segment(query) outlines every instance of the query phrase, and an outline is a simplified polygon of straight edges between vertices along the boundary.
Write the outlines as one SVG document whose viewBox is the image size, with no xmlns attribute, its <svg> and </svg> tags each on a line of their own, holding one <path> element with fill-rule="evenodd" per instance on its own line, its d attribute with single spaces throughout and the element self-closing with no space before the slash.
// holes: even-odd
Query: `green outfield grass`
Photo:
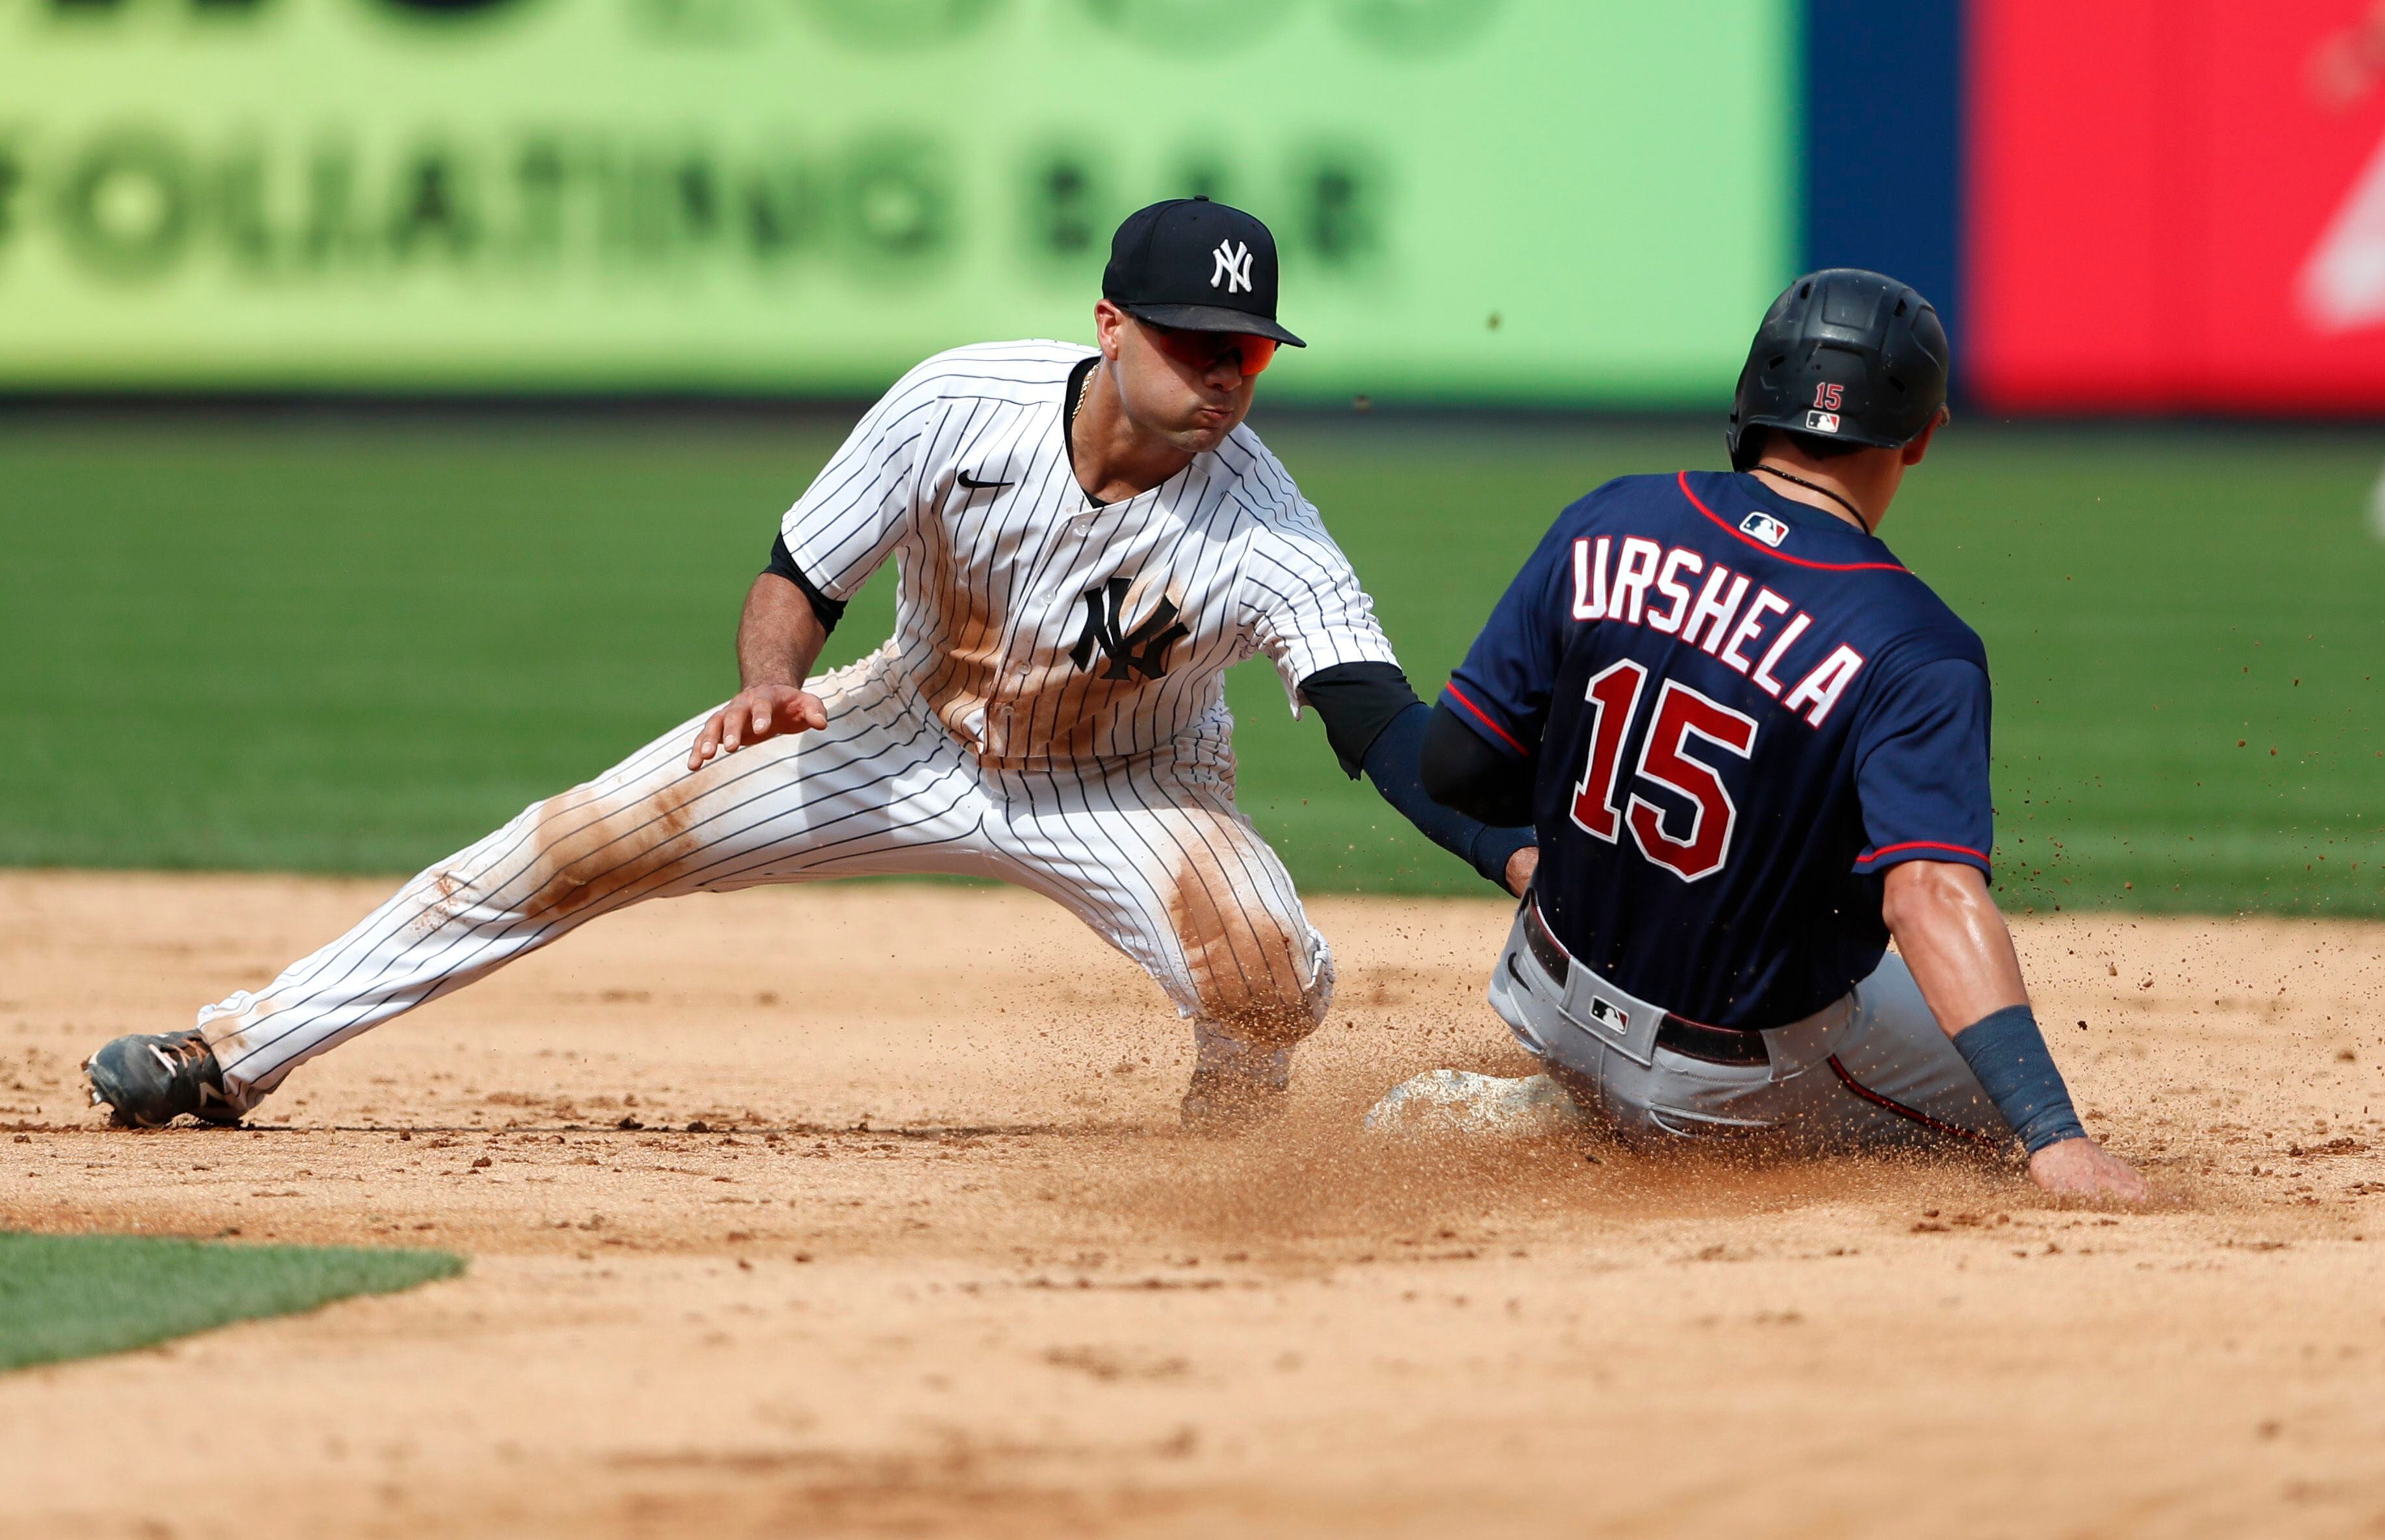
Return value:
<svg viewBox="0 0 2385 1540">
<path fill-rule="evenodd" d="M 48 1236 L 0 1232 L 0 1371 L 122 1351 L 233 1323 L 298 1312 L 356 1295 L 393 1292 L 460 1273 L 464 1263 L 453 1255 L 436 1251 L 232 1245 L 129 1236 Z"/>
<path fill-rule="evenodd" d="M 790 416 L 785 425 L 686 418 L 460 424 L 312 417 L 125 423 L 24 417 L 0 425 L 7 549 L 0 590 L 0 861 L 17 863 L 405 872 L 433 859 L 729 692 L 734 611 L 784 505 L 830 450 L 843 425 Z M 2385 736 L 2377 710 L 2385 662 L 2385 553 L 2364 522 L 2385 443 L 2343 431 L 2017 430 L 1962 423 L 1912 481 L 1884 534 L 1985 635 L 1995 667 L 2003 897 L 2011 904 L 2385 913 L 2378 863 Z M 1610 475 L 1716 462 L 1720 435 L 1708 428 L 1455 427 L 1360 417 L 1261 424 L 1354 557 L 1419 689 L 1430 695 L 1555 509 Z M 1314 721 L 1293 724 L 1263 662 L 1233 675 L 1245 804 L 1308 888 L 1391 891 L 1484 890 L 1336 769 Z M 864 652 L 889 627 L 892 585 L 883 578 L 852 609 L 832 655 Z"/>
</svg>

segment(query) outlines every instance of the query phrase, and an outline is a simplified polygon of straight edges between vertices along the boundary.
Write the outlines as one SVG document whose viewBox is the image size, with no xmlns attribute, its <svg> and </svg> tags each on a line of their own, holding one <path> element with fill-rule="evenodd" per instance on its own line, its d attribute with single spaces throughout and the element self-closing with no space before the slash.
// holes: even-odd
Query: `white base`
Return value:
<svg viewBox="0 0 2385 1540">
<path fill-rule="evenodd" d="M 1453 1134 L 1505 1138 L 1533 1138 L 1555 1136 L 1579 1127 L 1582 1117 L 1566 1093 L 1546 1074 L 1506 1078 L 1442 1068 L 1422 1074 L 1392 1089 L 1366 1116 L 1363 1126 L 1371 1133 L 1392 1135 Z"/>
</svg>

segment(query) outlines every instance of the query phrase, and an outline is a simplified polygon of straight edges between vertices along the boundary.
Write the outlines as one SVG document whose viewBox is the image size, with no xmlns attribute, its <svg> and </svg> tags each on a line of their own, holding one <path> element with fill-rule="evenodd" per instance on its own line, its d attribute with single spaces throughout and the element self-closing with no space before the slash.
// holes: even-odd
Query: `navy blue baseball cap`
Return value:
<svg viewBox="0 0 2385 1540">
<path fill-rule="evenodd" d="M 1136 318 L 1178 329 L 1253 334 L 1300 348 L 1305 343 L 1277 322 L 1278 259 L 1275 241 L 1265 224 L 1253 215 L 1203 197 L 1157 202 L 1129 216 L 1116 233 L 1103 280 L 1103 295 Z"/>
</svg>

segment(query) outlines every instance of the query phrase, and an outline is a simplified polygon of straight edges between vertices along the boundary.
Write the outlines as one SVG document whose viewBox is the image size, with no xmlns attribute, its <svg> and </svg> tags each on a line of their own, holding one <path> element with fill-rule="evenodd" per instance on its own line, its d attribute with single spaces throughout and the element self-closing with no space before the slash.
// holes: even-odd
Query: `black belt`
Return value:
<svg viewBox="0 0 2385 1540">
<path fill-rule="evenodd" d="M 1690 1020 L 1669 1012 L 1665 1012 L 1654 1038 L 1656 1045 L 1685 1057 L 1720 1064 L 1753 1065 L 1768 1063 L 1768 1054 L 1760 1030 L 1720 1027 Z M 1544 971 L 1561 987 L 1568 980 L 1573 960 L 1548 930 L 1534 900 L 1528 899 L 1523 906 L 1523 926 L 1528 949 Z"/>
</svg>

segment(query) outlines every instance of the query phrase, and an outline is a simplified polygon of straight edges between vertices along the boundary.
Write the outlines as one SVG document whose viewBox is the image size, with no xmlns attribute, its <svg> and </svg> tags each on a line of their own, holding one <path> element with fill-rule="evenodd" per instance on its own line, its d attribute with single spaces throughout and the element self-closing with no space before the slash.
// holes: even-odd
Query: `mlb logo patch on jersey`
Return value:
<svg viewBox="0 0 2385 1540">
<path fill-rule="evenodd" d="M 1592 996 L 1589 1003 L 1589 1014 L 1595 1023 L 1620 1037 L 1628 1033 L 1628 1017 L 1620 1008 L 1602 997 Z"/>
<path fill-rule="evenodd" d="M 1811 431 L 1836 434 L 1840 429 L 1841 418 L 1838 413 L 1815 410 L 1809 410 L 1805 418 L 1805 428 Z"/>
<path fill-rule="evenodd" d="M 1789 531 L 1789 527 L 1776 516 L 1761 511 L 1749 513 L 1740 525 L 1740 530 L 1773 548 L 1780 548 Z"/>
</svg>

